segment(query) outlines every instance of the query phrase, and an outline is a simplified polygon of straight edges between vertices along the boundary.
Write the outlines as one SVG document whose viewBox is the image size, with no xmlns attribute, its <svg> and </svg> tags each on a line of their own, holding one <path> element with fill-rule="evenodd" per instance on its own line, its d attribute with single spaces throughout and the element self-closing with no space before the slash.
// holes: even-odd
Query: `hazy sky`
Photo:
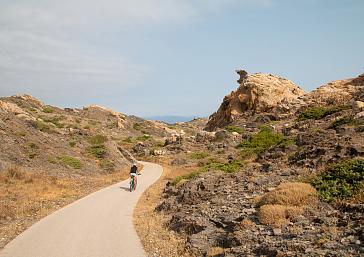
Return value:
<svg viewBox="0 0 364 257">
<path fill-rule="evenodd" d="M 359 0 L 136 0 L 0 0 L 0 96 L 22 93 L 31 94 L 50 104 L 65 107 L 78 107 L 90 104 L 100 104 L 128 114 L 143 116 L 160 115 L 209 115 L 217 109 L 224 96 L 237 87 L 235 69 L 244 67 L 249 73 L 262 72 L 276 74 L 290 79 L 307 91 L 331 80 L 353 77 L 364 72 L 364 0 Z"/>
</svg>

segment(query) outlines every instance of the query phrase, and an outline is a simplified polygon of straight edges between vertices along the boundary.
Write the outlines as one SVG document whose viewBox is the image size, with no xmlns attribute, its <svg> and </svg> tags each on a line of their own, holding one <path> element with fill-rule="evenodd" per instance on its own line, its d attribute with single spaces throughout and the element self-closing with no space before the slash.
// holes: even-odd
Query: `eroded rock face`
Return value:
<svg viewBox="0 0 364 257">
<path fill-rule="evenodd" d="M 216 128 L 224 126 L 235 120 L 236 118 L 249 111 L 253 113 L 258 113 L 271 111 L 282 103 L 289 102 L 294 102 L 299 97 L 304 95 L 304 91 L 289 80 L 269 74 L 258 73 L 250 75 L 247 75 L 245 71 L 236 71 L 240 76 L 239 80 L 240 84 L 239 88 L 235 91 L 231 92 L 231 94 L 225 97 L 218 111 L 211 115 L 207 124 L 206 129 L 211 131 L 216 129 Z"/>
</svg>

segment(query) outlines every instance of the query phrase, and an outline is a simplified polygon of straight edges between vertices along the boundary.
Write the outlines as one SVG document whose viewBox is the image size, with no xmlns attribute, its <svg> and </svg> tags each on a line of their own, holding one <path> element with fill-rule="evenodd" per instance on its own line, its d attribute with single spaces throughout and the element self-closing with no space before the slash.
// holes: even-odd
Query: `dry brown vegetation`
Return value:
<svg viewBox="0 0 364 257">
<path fill-rule="evenodd" d="M 284 183 L 279 186 L 273 191 L 268 193 L 261 197 L 258 201 L 257 206 L 260 206 L 259 213 L 259 219 L 262 223 L 267 225 L 278 226 L 286 223 L 298 216 L 303 214 L 306 206 L 316 204 L 317 200 L 317 194 L 315 189 L 311 185 L 304 183 L 292 182 L 294 183 Z"/>
<path fill-rule="evenodd" d="M 101 188 L 127 178 L 128 172 L 122 171 L 104 175 L 94 175 L 71 177 L 57 177 L 48 175 L 44 172 L 37 172 L 33 170 L 13 166 L 8 168 L 2 173 L 0 173 L 0 249 L 4 247 L 7 243 L 37 221 L 58 209 L 68 204 Z"/>
<path fill-rule="evenodd" d="M 160 200 L 161 195 L 166 183 L 179 176 L 189 173 L 194 168 L 177 168 L 168 166 L 166 159 L 162 164 L 164 168 L 164 171 L 161 178 L 144 193 L 138 202 L 134 212 L 134 222 L 137 232 L 148 255 L 149 256 L 189 257 L 194 257 L 192 253 L 186 251 L 185 247 L 186 239 L 165 227 L 165 217 L 160 213 L 154 211 Z"/>
</svg>

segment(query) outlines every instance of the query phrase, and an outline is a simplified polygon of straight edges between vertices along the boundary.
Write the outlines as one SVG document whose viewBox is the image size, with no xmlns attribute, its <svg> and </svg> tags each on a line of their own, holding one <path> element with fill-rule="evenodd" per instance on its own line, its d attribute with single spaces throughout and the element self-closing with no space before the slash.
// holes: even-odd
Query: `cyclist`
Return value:
<svg viewBox="0 0 364 257">
<path fill-rule="evenodd" d="M 137 184 L 137 174 L 138 168 L 136 164 L 137 163 L 134 163 L 131 168 L 130 171 L 130 175 L 131 179 L 130 183 L 132 184 L 133 180 L 134 182 L 134 188 L 133 188 L 135 191 Z M 130 188 L 131 190 L 132 192 L 132 187 Z"/>
</svg>

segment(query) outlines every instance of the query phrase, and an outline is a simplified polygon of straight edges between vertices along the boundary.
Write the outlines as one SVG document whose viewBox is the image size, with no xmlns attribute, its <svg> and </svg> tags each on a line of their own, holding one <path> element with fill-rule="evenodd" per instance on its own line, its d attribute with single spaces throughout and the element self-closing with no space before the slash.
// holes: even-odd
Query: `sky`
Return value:
<svg viewBox="0 0 364 257">
<path fill-rule="evenodd" d="M 144 117 L 160 115 L 207 116 L 216 111 L 225 96 L 238 87 L 236 69 L 244 69 L 251 73 L 261 72 L 275 74 L 291 80 L 307 92 L 332 80 L 354 77 L 364 72 L 364 0 L 358 0 L 140 0 L 0 0 L 0 96 L 19 94 L 31 94 L 48 104 L 63 107 L 80 107 L 92 104 L 98 104 L 125 113 Z"/>
</svg>

